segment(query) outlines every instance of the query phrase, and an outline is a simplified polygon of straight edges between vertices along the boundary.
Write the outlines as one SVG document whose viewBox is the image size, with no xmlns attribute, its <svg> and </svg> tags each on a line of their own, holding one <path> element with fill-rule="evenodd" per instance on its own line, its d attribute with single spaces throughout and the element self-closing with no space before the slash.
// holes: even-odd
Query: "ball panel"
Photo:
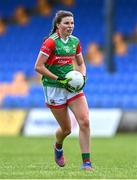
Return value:
<svg viewBox="0 0 137 180">
<path fill-rule="evenodd" d="M 81 88 L 83 86 L 84 82 L 83 76 L 80 72 L 73 70 L 75 71 L 70 71 L 70 72 L 66 74 L 66 78 L 70 78 L 73 80 L 69 81 L 69 85 L 76 89 L 77 90 Z"/>
</svg>

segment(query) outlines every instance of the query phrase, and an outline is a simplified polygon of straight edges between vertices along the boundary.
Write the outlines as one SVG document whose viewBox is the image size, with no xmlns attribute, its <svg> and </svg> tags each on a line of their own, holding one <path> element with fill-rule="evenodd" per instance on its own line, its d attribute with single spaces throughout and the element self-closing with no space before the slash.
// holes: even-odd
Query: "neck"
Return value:
<svg viewBox="0 0 137 180">
<path fill-rule="evenodd" d="M 65 40 L 69 37 L 67 36 L 66 36 L 62 33 L 59 31 L 60 37 L 64 40 Z"/>
</svg>

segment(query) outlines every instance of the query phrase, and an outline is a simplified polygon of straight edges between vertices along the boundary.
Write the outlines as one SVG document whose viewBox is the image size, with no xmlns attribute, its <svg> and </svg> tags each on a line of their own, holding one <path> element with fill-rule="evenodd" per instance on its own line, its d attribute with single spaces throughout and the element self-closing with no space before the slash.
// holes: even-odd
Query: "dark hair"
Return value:
<svg viewBox="0 0 137 180">
<path fill-rule="evenodd" d="M 59 10 L 56 14 L 53 20 L 52 24 L 52 28 L 50 33 L 49 36 L 52 35 L 55 31 L 56 33 L 57 28 L 57 24 L 59 24 L 61 22 L 62 18 L 70 16 L 73 17 L 73 14 L 69 11 Z"/>
</svg>

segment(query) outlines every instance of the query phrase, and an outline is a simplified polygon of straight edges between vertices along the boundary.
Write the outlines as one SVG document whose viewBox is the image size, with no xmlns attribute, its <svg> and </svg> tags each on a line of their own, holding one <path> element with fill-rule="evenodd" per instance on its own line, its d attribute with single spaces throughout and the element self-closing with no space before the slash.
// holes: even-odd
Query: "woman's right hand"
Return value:
<svg viewBox="0 0 137 180">
<path fill-rule="evenodd" d="M 69 78 L 57 78 L 57 82 L 63 85 L 63 87 L 67 90 L 72 93 L 73 92 L 75 92 L 75 89 L 68 84 L 70 80 L 71 81 L 73 79 Z"/>
<path fill-rule="evenodd" d="M 58 76 L 57 81 L 57 82 L 63 85 L 64 87 L 67 86 L 69 81 L 71 81 L 71 78 L 59 78 Z"/>
</svg>

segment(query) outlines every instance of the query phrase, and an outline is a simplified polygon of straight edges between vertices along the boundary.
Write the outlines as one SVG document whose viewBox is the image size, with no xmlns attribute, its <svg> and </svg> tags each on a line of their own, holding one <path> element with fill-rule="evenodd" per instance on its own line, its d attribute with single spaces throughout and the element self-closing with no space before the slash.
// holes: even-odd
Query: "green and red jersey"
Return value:
<svg viewBox="0 0 137 180">
<path fill-rule="evenodd" d="M 65 76 L 69 71 L 73 70 L 73 61 L 75 60 L 76 56 L 80 55 L 81 51 L 81 47 L 79 39 L 77 37 L 70 35 L 66 41 L 61 38 L 59 32 L 54 32 L 56 33 L 52 34 L 49 38 L 44 41 L 40 50 L 41 53 L 49 57 L 46 63 L 45 62 L 45 67 L 53 73 L 59 77 L 65 77 Z M 42 82 L 44 86 L 58 87 L 62 87 L 61 85 L 56 82 L 58 81 L 49 78 L 45 76 L 42 76 Z"/>
</svg>

